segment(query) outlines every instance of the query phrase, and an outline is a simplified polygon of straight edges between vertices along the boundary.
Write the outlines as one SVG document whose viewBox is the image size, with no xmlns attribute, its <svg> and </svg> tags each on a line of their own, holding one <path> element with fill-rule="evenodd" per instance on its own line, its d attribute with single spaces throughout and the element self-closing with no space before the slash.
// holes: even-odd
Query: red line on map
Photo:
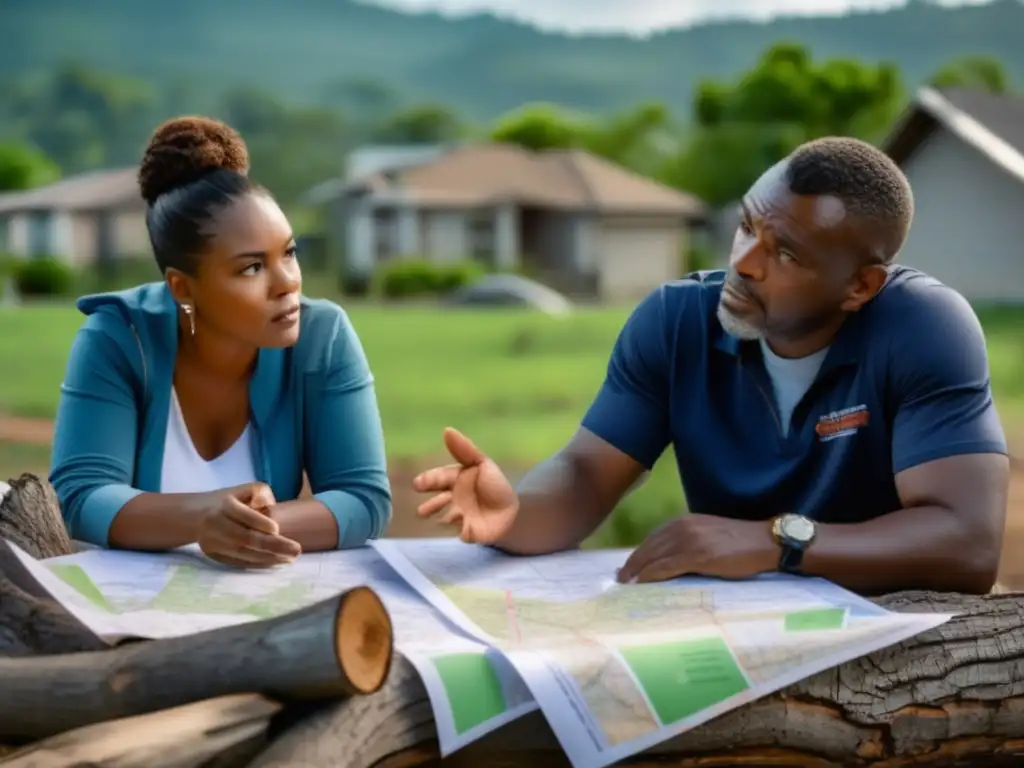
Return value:
<svg viewBox="0 0 1024 768">
<path fill-rule="evenodd" d="M 522 641 L 520 629 L 516 613 L 515 604 L 512 595 L 511 590 L 505 590 L 505 599 L 509 623 L 515 639 L 516 644 L 521 644 Z"/>
</svg>

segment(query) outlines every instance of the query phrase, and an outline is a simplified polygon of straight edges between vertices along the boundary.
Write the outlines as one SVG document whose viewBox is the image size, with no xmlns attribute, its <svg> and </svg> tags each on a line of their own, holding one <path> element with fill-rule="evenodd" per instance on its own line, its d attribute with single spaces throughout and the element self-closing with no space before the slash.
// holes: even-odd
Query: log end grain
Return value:
<svg viewBox="0 0 1024 768">
<path fill-rule="evenodd" d="M 344 674 L 358 694 L 369 694 L 381 689 L 388 677 L 392 663 L 394 650 L 392 621 L 386 608 L 377 593 L 368 587 L 357 587 L 348 591 L 343 598 L 337 614 L 335 634 L 336 652 Z"/>
</svg>

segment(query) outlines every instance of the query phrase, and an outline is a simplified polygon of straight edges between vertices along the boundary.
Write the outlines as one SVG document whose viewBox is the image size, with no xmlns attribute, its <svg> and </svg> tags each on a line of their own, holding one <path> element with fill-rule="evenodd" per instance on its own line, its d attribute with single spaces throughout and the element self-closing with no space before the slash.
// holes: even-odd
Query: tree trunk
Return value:
<svg viewBox="0 0 1024 768">
<path fill-rule="evenodd" d="M 54 490 L 48 482 L 34 475 L 27 473 L 9 481 L 10 489 L 0 500 L 0 538 L 13 542 L 34 558 L 40 559 L 73 553 L 74 548 L 66 528 Z"/>
<path fill-rule="evenodd" d="M 37 600 L 4 579 L 0 570 L 1 626 L 13 625 L 21 658 L 0 658 L 0 741 L 17 742 L 40 738 L 84 725 L 140 714 L 231 693 L 258 692 L 288 700 L 361 695 L 380 689 L 392 664 L 393 633 L 389 616 L 377 594 L 367 587 L 357 587 L 328 600 L 276 618 L 157 641 L 132 642 L 107 650 L 73 648 L 79 637 L 53 636 L 51 622 L 65 632 L 65 625 L 50 620 L 64 613 L 56 603 Z M 38 639 L 36 650 L 50 655 L 29 655 L 23 650 Z"/>
<path fill-rule="evenodd" d="M 281 706 L 254 693 L 212 699 L 154 713 L 92 725 L 63 733 L 31 745 L 8 756 L 3 768 L 56 768 L 60 766 L 95 766 L 99 768 L 133 766 L 149 768 L 232 768 L 246 766 L 267 743 L 267 731 L 271 718 Z"/>
<path fill-rule="evenodd" d="M 928 766 L 932 768 L 1024 766 L 1024 594 L 973 597 L 903 592 L 881 598 L 877 602 L 897 611 L 933 610 L 958 614 L 949 623 L 900 644 L 821 673 L 775 694 L 722 716 L 653 749 L 631 762 L 653 766 L 792 766 L 800 768 L 835 766 Z M 282 768 L 295 765 L 346 768 L 437 765 L 436 732 L 424 687 L 409 663 L 400 660 L 383 690 L 370 697 L 329 704 L 293 724 L 252 763 L 253 768 Z M 480 765 L 545 767 L 569 765 L 541 714 L 533 712 L 447 758 L 443 764 L 455 768 Z"/>
</svg>

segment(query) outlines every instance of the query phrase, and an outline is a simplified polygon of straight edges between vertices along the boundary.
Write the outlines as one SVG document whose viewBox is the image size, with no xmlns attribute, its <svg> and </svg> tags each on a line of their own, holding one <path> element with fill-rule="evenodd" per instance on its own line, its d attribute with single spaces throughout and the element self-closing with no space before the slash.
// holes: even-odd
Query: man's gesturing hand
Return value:
<svg viewBox="0 0 1024 768">
<path fill-rule="evenodd" d="M 518 498 L 513 488 L 497 465 L 475 446 L 469 438 L 451 427 L 444 431 L 445 446 L 457 463 L 424 471 L 413 480 L 413 488 L 420 493 L 434 492 L 434 496 L 421 504 L 417 512 L 423 518 L 435 515 L 447 508 L 439 520 L 444 524 L 457 524 L 461 526 L 460 537 L 465 542 L 492 544 L 498 541 L 510 528 L 518 510 Z"/>
<path fill-rule="evenodd" d="M 619 582 L 648 582 L 661 581 L 688 574 L 733 579 L 749 578 L 759 573 L 774 570 L 778 562 L 779 550 L 771 534 L 770 523 L 763 521 L 745 521 L 698 514 L 687 514 L 671 520 L 652 532 L 630 556 L 618 573 Z"/>
<path fill-rule="evenodd" d="M 201 522 L 197 541 L 202 551 L 212 559 L 225 564 L 245 568 L 263 568 L 291 562 L 301 553 L 301 546 L 296 542 L 280 535 L 278 524 L 269 515 L 269 509 L 276 503 L 271 489 L 265 483 L 252 483 L 208 494 L 209 508 Z"/>
</svg>

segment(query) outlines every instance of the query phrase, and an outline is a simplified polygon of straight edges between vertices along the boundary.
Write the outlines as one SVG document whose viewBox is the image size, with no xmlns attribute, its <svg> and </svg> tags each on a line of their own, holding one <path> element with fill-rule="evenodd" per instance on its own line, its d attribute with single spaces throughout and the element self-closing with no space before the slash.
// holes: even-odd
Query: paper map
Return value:
<svg viewBox="0 0 1024 768">
<path fill-rule="evenodd" d="M 413 591 L 371 548 L 338 553 L 306 554 L 290 566 L 270 571 L 240 571 L 224 568 L 202 556 L 195 547 L 165 555 L 97 550 L 37 562 L 20 550 L 16 552 L 43 587 L 99 636 L 113 643 L 127 636 L 154 638 L 170 637 L 281 615 L 365 583 L 374 588 L 387 607 L 394 627 L 396 645 L 422 677 L 434 711 L 442 754 L 452 752 L 537 707 L 521 679 L 502 655 L 461 633 Z"/>
<path fill-rule="evenodd" d="M 162 555 L 96 550 L 39 562 L 15 550 L 40 584 L 93 631 L 110 642 L 126 636 L 167 637 L 277 616 L 365 583 L 377 590 L 393 618 L 396 645 L 422 676 L 435 714 L 442 753 L 446 755 L 539 706 L 575 768 L 598 768 L 626 758 L 723 713 L 815 673 L 905 639 L 949 620 L 947 615 L 891 613 L 826 581 L 776 575 L 740 582 L 690 578 L 654 585 L 618 585 L 613 579 L 628 550 L 579 551 L 534 558 L 511 557 L 453 539 L 384 539 L 358 550 L 302 555 L 294 564 L 267 571 L 240 571 L 213 564 L 193 547 Z"/>
<path fill-rule="evenodd" d="M 604 766 L 628 757 L 725 712 L 823 670 L 897 642 L 945 622 L 949 615 L 891 613 L 824 580 L 775 575 L 739 582 L 692 578 L 662 584 L 620 585 L 612 577 L 630 553 L 626 550 L 575 552 L 532 558 L 507 557 L 487 548 L 468 546 L 454 540 L 417 541 L 384 539 L 372 545 L 408 582 L 452 621 L 483 642 L 501 649 L 522 675 L 574 766 Z"/>
</svg>

